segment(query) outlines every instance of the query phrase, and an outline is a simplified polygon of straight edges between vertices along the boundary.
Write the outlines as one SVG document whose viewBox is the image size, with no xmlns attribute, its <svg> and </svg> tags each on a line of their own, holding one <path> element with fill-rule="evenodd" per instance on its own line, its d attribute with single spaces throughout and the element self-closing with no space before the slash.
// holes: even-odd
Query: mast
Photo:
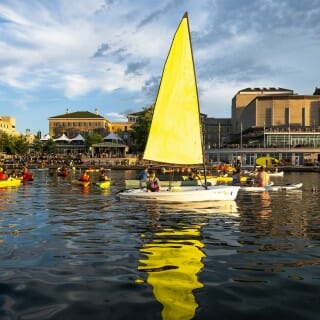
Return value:
<svg viewBox="0 0 320 320">
<path fill-rule="evenodd" d="M 207 179 L 206 174 L 207 176 L 207 171 L 205 157 L 204 135 L 204 132 L 202 124 L 200 109 L 199 96 L 198 92 L 197 79 L 195 69 L 194 57 L 193 53 L 193 49 L 192 45 L 190 28 L 189 23 L 188 14 L 186 11 L 183 17 L 187 19 L 187 23 L 189 36 L 191 52 L 193 66 L 194 76 L 196 87 L 197 100 L 198 112 L 200 128 L 200 132 L 201 138 L 200 136 L 201 141 L 202 155 L 202 161 L 204 173 L 204 180 L 205 178 L 204 185 L 205 189 L 207 189 Z"/>
</svg>

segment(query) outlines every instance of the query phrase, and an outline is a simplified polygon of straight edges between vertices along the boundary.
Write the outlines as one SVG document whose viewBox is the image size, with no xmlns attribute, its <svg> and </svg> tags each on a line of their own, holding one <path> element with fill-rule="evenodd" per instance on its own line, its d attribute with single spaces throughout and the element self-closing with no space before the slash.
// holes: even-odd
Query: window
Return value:
<svg viewBox="0 0 320 320">
<path fill-rule="evenodd" d="M 265 111 L 265 126 L 267 127 L 271 127 L 272 125 L 272 108 L 267 108 Z"/>
<path fill-rule="evenodd" d="M 302 118 L 302 122 L 301 124 L 304 128 L 305 126 L 305 109 L 306 108 L 302 107 L 302 116 L 301 114 Z"/>
<path fill-rule="evenodd" d="M 285 117 L 284 121 L 285 119 L 285 125 L 288 126 L 290 125 L 290 111 L 288 107 L 286 107 L 285 110 L 284 119 Z"/>
</svg>

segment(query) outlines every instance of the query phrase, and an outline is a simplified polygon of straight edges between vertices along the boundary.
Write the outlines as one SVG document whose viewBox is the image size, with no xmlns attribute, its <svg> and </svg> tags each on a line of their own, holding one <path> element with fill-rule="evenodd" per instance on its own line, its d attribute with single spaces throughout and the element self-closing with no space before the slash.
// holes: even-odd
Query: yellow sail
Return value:
<svg viewBox="0 0 320 320">
<path fill-rule="evenodd" d="M 160 86 L 156 100 L 152 122 L 144 155 L 144 159 L 175 164 L 203 164 L 203 158 L 201 130 L 198 96 L 194 66 L 188 20 L 187 14 L 185 14 L 180 23 L 173 40 L 164 68 Z"/>
<path fill-rule="evenodd" d="M 197 275 L 203 267 L 202 259 L 205 257 L 204 252 L 200 249 L 205 246 L 200 240 L 200 226 L 192 226 L 188 228 L 174 229 L 167 229 L 154 235 L 158 238 L 149 243 L 146 243 L 140 251 L 145 254 L 146 258 L 141 260 L 138 270 L 148 272 L 147 282 L 153 287 L 153 291 L 156 298 L 163 306 L 162 315 L 162 320 L 172 320 L 181 319 L 185 320 L 194 318 L 195 313 L 198 306 L 194 294 L 194 290 L 204 286 L 198 279 Z"/>
</svg>

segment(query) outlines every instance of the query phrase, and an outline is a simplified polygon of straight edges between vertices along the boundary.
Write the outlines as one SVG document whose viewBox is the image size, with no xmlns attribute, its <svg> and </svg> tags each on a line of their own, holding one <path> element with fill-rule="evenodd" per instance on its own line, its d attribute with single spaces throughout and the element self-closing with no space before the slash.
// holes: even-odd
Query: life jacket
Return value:
<svg viewBox="0 0 320 320">
<path fill-rule="evenodd" d="M 89 176 L 87 175 L 82 175 L 80 179 L 80 181 L 89 181 Z"/>
<path fill-rule="evenodd" d="M 152 191 L 152 192 L 157 191 L 159 191 L 159 186 L 157 182 L 158 181 L 153 181 L 148 184 L 148 189 Z"/>
<path fill-rule="evenodd" d="M 0 180 L 6 180 L 8 178 L 6 174 L 4 172 L 0 172 Z"/>
</svg>

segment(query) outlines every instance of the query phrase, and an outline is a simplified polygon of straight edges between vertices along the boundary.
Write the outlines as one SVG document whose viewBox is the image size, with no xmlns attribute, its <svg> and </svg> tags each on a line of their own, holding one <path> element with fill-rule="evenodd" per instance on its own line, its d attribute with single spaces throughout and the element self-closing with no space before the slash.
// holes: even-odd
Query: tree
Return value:
<svg viewBox="0 0 320 320">
<path fill-rule="evenodd" d="M 34 140 L 33 145 L 34 150 L 37 152 L 42 152 L 43 146 L 40 140 L 40 137 L 42 136 L 37 135 Z"/>
<path fill-rule="evenodd" d="M 147 141 L 151 124 L 153 113 L 153 106 L 151 106 L 147 108 L 144 108 L 142 113 L 140 117 L 138 118 L 136 122 L 132 127 L 132 135 L 133 145 L 132 147 L 138 152 L 143 152 L 145 148 Z"/>
<path fill-rule="evenodd" d="M 91 144 L 101 143 L 103 142 L 103 138 L 99 133 L 95 132 L 91 133 L 89 133 L 85 140 L 85 141 L 86 148 L 90 148 L 89 147 L 93 145 Z"/>
<path fill-rule="evenodd" d="M 29 144 L 25 136 L 19 135 L 21 136 L 16 137 L 12 137 L 13 139 L 13 148 L 14 154 L 23 155 L 28 153 L 29 149 Z"/>
<path fill-rule="evenodd" d="M 53 139 L 49 139 L 44 145 L 43 147 L 43 151 L 49 153 L 55 153 L 56 151 L 56 143 Z"/>
<path fill-rule="evenodd" d="M 2 132 L 0 135 L 0 144 L 1 150 L 2 152 L 6 152 L 8 154 L 17 154 L 22 155 L 27 153 L 29 149 L 29 145 L 25 136 L 22 135 L 18 136 L 11 136 L 6 133 Z"/>
</svg>

